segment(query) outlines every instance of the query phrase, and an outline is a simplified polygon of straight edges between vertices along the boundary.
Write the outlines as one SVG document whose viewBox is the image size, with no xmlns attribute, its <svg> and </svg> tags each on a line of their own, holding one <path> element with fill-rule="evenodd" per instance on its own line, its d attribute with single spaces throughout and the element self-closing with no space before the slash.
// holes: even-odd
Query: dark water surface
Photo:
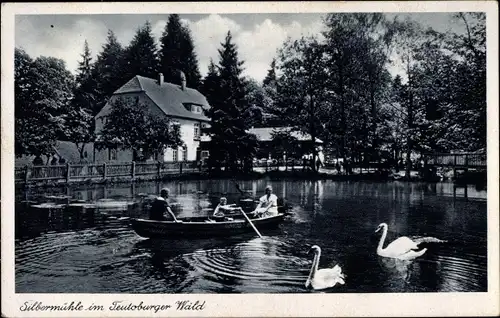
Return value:
<svg viewBox="0 0 500 318">
<path fill-rule="evenodd" d="M 325 292 L 428 292 L 487 291 L 487 225 L 486 193 L 469 186 L 466 199 L 462 188 L 453 197 L 453 185 L 448 183 L 428 184 L 396 182 L 382 183 L 318 181 L 270 181 L 277 195 L 285 198 L 292 206 L 293 215 L 276 230 L 263 232 L 263 240 L 251 233 L 228 238 L 189 240 L 151 240 L 138 237 L 121 217 L 145 216 L 144 212 L 127 208 L 127 203 L 133 202 L 139 193 L 156 193 L 164 185 L 172 189 L 172 201 L 183 208 L 178 210 L 179 216 L 206 215 L 206 208 L 213 206 L 221 195 L 226 195 L 231 203 L 239 198 L 234 183 L 228 180 L 211 180 L 107 186 L 92 186 L 70 189 L 16 191 L 16 292 L 21 293 L 294 293 L 308 292 L 304 287 L 312 262 L 312 256 L 306 253 L 314 243 L 322 248 L 320 268 L 332 267 L 339 263 L 347 277 L 345 285 L 338 285 Z M 427 253 L 413 261 L 398 261 L 377 256 L 376 249 L 380 236 L 373 232 L 381 221 L 390 225 L 386 244 L 400 236 L 433 236 L 449 243 L 429 245 Z M 19 203 L 23 200 L 36 200 L 41 195 L 62 193 L 91 202 L 107 198 L 111 208 L 101 207 L 92 215 L 63 210 L 45 213 L 29 210 Z M 241 187 L 252 191 L 257 196 L 262 195 L 267 181 L 239 181 Z M 118 202 L 123 202 L 122 208 L 111 207 Z"/>
</svg>

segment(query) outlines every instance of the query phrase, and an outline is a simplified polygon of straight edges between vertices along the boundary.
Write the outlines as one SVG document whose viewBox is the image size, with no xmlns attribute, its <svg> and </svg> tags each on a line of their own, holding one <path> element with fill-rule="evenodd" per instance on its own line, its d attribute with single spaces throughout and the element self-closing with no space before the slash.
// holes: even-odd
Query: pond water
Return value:
<svg viewBox="0 0 500 318">
<path fill-rule="evenodd" d="M 77 215 L 68 209 L 41 215 L 27 209 L 20 201 L 33 200 L 48 194 L 65 194 L 81 200 L 94 201 L 107 198 L 109 202 L 133 202 L 139 193 L 155 194 L 164 186 L 171 188 L 171 200 L 183 208 L 175 209 L 180 216 L 203 215 L 224 194 L 231 203 L 240 198 L 233 181 L 225 180 L 125 184 L 105 187 L 101 185 L 45 190 L 16 191 L 16 230 L 15 253 L 16 293 L 299 293 L 308 292 L 304 285 L 311 267 L 313 255 L 308 253 L 310 246 L 317 244 L 322 250 L 320 269 L 339 264 L 346 276 L 346 283 L 323 291 L 336 293 L 405 292 L 487 292 L 487 226 L 486 191 L 469 186 L 466 199 L 464 189 L 458 189 L 454 196 L 453 184 L 445 183 L 432 184 L 397 182 L 386 183 L 319 181 L 237 181 L 242 188 L 250 190 L 257 197 L 262 195 L 267 184 L 272 184 L 275 193 L 290 203 L 292 214 L 278 229 L 263 231 L 263 240 L 252 233 L 226 238 L 184 240 L 176 239 L 152 240 L 139 237 L 121 217 L 147 216 L 142 210 L 100 208 L 92 215 Z M 386 243 L 400 236 L 430 236 L 449 242 L 429 244 L 424 255 L 412 261 L 400 261 L 379 257 L 375 251 L 381 235 L 374 230 L 384 221 L 390 227 Z"/>
</svg>

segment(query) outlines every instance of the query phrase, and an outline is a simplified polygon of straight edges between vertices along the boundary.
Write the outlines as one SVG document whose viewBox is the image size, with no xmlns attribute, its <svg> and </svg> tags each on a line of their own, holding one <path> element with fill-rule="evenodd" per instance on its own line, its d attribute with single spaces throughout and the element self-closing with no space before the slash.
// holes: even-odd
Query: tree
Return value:
<svg viewBox="0 0 500 318">
<path fill-rule="evenodd" d="M 269 127 L 278 127 L 287 126 L 287 124 L 279 114 L 281 109 L 277 108 L 278 94 L 278 78 L 276 74 L 277 67 L 275 58 L 273 58 L 270 67 L 266 76 L 263 81 L 262 89 L 263 91 L 262 101 L 263 121 L 262 125 Z"/>
<path fill-rule="evenodd" d="M 286 155 L 287 159 L 291 158 L 296 159 L 300 158 L 303 154 L 302 148 L 300 143 L 297 138 L 290 134 L 290 131 L 284 130 L 281 130 L 272 132 L 272 144 L 273 148 L 277 153 Z"/>
<path fill-rule="evenodd" d="M 158 75 L 159 65 L 157 47 L 152 33 L 151 24 L 147 21 L 143 26 L 138 28 L 135 35 L 130 44 L 125 50 L 124 57 L 124 76 L 125 82 L 137 75 L 152 78 L 156 78 Z"/>
<path fill-rule="evenodd" d="M 406 116 L 405 130 L 406 140 L 406 175 L 409 179 L 411 167 L 411 155 L 414 149 L 414 145 L 417 144 L 418 121 L 422 114 L 420 107 L 421 104 L 417 101 L 418 96 L 417 92 L 418 88 L 418 83 L 416 77 L 419 61 L 418 56 L 419 50 L 422 46 L 425 39 L 423 32 L 419 25 L 408 19 L 402 22 L 395 20 L 391 27 L 392 31 L 395 35 L 394 40 L 394 47 L 403 66 L 407 82 L 403 87 L 405 93 L 398 95 L 403 98 L 399 103 L 405 106 Z"/>
<path fill-rule="evenodd" d="M 150 113 L 148 107 L 137 99 L 134 103 L 118 98 L 111 102 L 111 112 L 107 117 L 107 121 L 96 140 L 96 149 L 102 149 L 109 148 L 113 149 L 132 150 L 135 158 L 145 159 L 150 157 L 155 154 L 161 154 L 168 147 L 172 147 L 176 148 L 183 144 L 181 138 L 179 125 L 173 123 L 165 116 L 157 116 Z"/>
<path fill-rule="evenodd" d="M 202 93 L 205 95 L 210 105 L 214 105 L 217 103 L 218 99 L 219 81 L 220 83 L 219 74 L 217 68 L 212 59 L 210 61 L 207 74 L 204 79 L 201 88 Z"/>
<path fill-rule="evenodd" d="M 391 26 L 395 36 L 394 46 L 401 62 L 405 67 L 406 82 L 399 85 L 400 89 L 395 91 L 394 97 L 404 110 L 405 121 L 406 153 L 408 159 L 413 152 L 421 153 L 430 152 L 446 152 L 454 150 L 483 150 L 486 144 L 486 92 L 485 25 L 482 14 L 457 14 L 456 18 L 464 22 L 467 31 L 463 34 L 441 33 L 430 29 L 424 30 L 417 24 L 411 21 L 395 21 Z M 406 168 L 408 174 L 411 167 L 409 159 Z"/>
<path fill-rule="evenodd" d="M 340 156 L 358 160 L 369 160 L 378 157 L 382 142 L 379 135 L 382 117 L 379 112 L 382 104 L 386 102 L 388 89 L 390 82 L 390 76 L 386 67 L 388 60 L 391 35 L 383 15 L 378 13 L 358 13 L 340 14 L 328 14 L 325 19 L 326 30 L 323 34 L 325 38 L 325 48 L 327 56 L 327 68 L 330 74 L 325 85 L 329 87 L 330 95 L 331 111 L 328 117 L 332 120 L 326 122 L 323 138 L 329 144 L 336 147 Z"/>
<path fill-rule="evenodd" d="M 73 104 L 69 111 L 63 116 L 64 122 L 64 135 L 66 139 L 74 143 L 78 151 L 81 160 L 85 159 L 84 158 L 84 153 L 86 144 L 91 143 L 94 139 L 94 118 L 89 110 L 84 108 L 74 107 Z"/>
<path fill-rule="evenodd" d="M 65 122 L 63 134 L 64 138 L 74 143 L 80 155 L 80 159 L 84 158 L 85 145 L 94 139 L 93 127 L 94 119 L 92 115 L 92 111 L 95 107 L 96 99 L 95 80 L 92 73 L 91 54 L 87 41 L 85 41 L 83 54 L 81 55 L 82 59 L 79 63 L 76 78 L 76 83 L 72 101 L 70 102 L 68 110 L 63 116 Z"/>
<path fill-rule="evenodd" d="M 64 61 L 50 57 L 39 57 L 33 61 L 23 50 L 15 48 L 15 150 L 16 156 L 27 155 L 33 155 L 38 156 L 50 154 L 63 127 L 64 122 L 62 115 L 67 109 L 72 96 L 74 84 L 73 75 L 66 69 Z"/>
<path fill-rule="evenodd" d="M 267 73 L 266 76 L 263 81 L 263 86 L 269 86 L 275 84 L 276 80 L 277 80 L 276 73 L 276 60 L 274 57 L 271 63 L 270 68 Z"/>
<path fill-rule="evenodd" d="M 463 22 L 466 28 L 466 34 L 456 35 L 447 40 L 447 48 L 451 50 L 457 55 L 459 63 L 455 64 L 456 68 L 455 87 L 457 106 L 454 111 L 452 127 L 462 127 L 457 133 L 453 139 L 457 142 L 457 147 L 471 151 L 482 150 L 486 149 L 486 76 L 486 17 L 485 13 L 460 13 L 455 17 Z"/>
<path fill-rule="evenodd" d="M 108 31 L 106 42 L 103 46 L 101 53 L 99 53 L 95 62 L 92 68 L 92 77 L 95 82 L 96 96 L 96 100 L 92 109 L 92 115 L 96 115 L 104 106 L 111 95 L 122 85 L 126 83 L 129 79 L 126 79 L 123 74 L 124 63 L 124 51 L 121 45 L 118 41 L 113 31 L 109 30 Z"/>
<path fill-rule="evenodd" d="M 235 171 L 242 169 L 247 170 L 251 169 L 252 160 L 256 152 L 257 141 L 256 136 L 245 132 L 248 128 L 249 118 L 252 116 L 254 108 L 248 104 L 246 97 L 246 82 L 242 75 L 243 67 L 242 69 L 243 61 L 239 60 L 236 46 L 232 41 L 232 37 L 229 31 L 219 50 L 219 55 L 220 59 L 216 77 L 213 72 L 209 72 L 216 82 L 211 84 L 219 84 L 212 87 L 216 89 L 216 94 L 209 96 L 211 105 L 212 106 L 208 114 L 211 119 L 211 126 L 210 130 L 211 140 L 209 145 L 210 149 L 210 162 L 211 166 L 218 167 L 224 165 L 228 170 Z"/>
<path fill-rule="evenodd" d="M 279 69 L 281 74 L 278 84 L 278 103 L 276 110 L 295 131 L 299 131 L 307 133 L 311 136 L 311 151 L 313 155 L 313 162 L 316 162 L 317 152 L 315 144 L 316 139 L 322 129 L 321 119 L 327 106 L 327 90 L 324 84 L 328 76 L 325 66 L 325 60 L 324 47 L 313 37 L 307 38 L 303 38 L 293 41 L 290 40 L 285 43 L 279 54 Z M 313 164 L 313 169 L 315 172 L 316 168 Z"/>
<path fill-rule="evenodd" d="M 247 93 L 246 96 L 247 102 L 249 106 L 249 111 L 253 115 L 249 116 L 247 125 L 251 127 L 257 127 L 262 125 L 263 121 L 264 92 L 263 87 L 253 79 L 249 79 L 246 81 L 246 85 L 245 89 Z"/>
<path fill-rule="evenodd" d="M 161 38 L 160 63 L 160 71 L 164 74 L 165 81 L 173 83 L 180 84 L 180 80 L 179 71 L 183 71 L 186 77 L 186 83 L 188 87 L 198 89 L 201 84 L 201 76 L 199 70 L 197 57 L 194 48 L 192 37 L 190 31 L 187 26 L 182 25 L 179 16 L 175 14 L 170 15 Z"/>
</svg>

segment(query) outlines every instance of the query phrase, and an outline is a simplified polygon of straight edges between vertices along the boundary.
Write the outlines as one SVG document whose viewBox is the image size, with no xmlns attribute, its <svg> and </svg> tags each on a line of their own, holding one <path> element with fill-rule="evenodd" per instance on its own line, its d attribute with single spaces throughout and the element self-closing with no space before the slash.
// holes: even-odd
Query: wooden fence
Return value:
<svg viewBox="0 0 500 318">
<path fill-rule="evenodd" d="M 103 180 L 117 178 L 129 178 L 132 180 L 143 177 L 158 178 L 168 175 L 177 175 L 197 172 L 201 172 L 201 168 L 197 161 L 187 161 L 185 162 L 157 163 L 139 163 L 135 162 L 125 163 L 81 164 L 52 165 L 42 166 L 33 166 L 15 167 L 15 182 L 20 183 L 24 183 L 53 180 L 54 181 L 63 181 L 67 183 L 78 181 L 91 180 Z"/>
<path fill-rule="evenodd" d="M 486 153 L 458 153 L 456 154 L 428 154 L 424 155 L 425 161 L 426 159 L 426 164 L 436 166 L 443 166 L 461 168 L 486 168 L 487 164 L 487 157 Z"/>
<path fill-rule="evenodd" d="M 281 160 L 272 159 L 274 160 L 262 160 L 253 162 L 253 168 L 263 168 L 266 172 L 270 171 L 281 170 L 285 169 L 286 170 L 294 170 L 301 169 L 305 166 L 310 167 L 310 161 L 304 161 L 301 159 L 289 159 L 285 161 L 280 159 Z"/>
</svg>

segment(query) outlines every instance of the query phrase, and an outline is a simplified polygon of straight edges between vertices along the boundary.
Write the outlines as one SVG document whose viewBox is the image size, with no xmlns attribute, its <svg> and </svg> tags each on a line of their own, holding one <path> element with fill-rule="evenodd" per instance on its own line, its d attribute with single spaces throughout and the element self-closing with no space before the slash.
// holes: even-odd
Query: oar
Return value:
<svg viewBox="0 0 500 318">
<path fill-rule="evenodd" d="M 262 238 L 262 236 L 250 219 L 243 210 L 243 209 L 240 208 L 240 210 L 243 215 L 252 227 L 256 233 L 257 233 L 260 238 Z M 243 195 L 245 194 L 243 190 L 242 191 L 238 183 L 234 180 L 232 180 L 235 184 L 236 189 Z"/>
<path fill-rule="evenodd" d="M 260 238 L 262 238 L 262 236 L 255 226 L 243 210 L 244 209 L 240 209 L 240 211 L 241 211 L 243 215 L 252 227 L 256 233 L 257 233 Z"/>
</svg>

